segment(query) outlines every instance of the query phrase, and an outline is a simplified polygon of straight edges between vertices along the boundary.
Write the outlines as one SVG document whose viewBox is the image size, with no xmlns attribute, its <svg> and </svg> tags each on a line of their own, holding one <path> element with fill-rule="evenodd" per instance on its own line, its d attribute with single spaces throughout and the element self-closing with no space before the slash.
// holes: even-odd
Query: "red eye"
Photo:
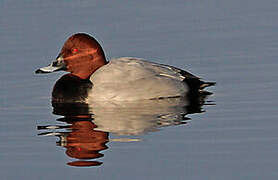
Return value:
<svg viewBox="0 0 278 180">
<path fill-rule="evenodd" d="M 72 48 L 72 53 L 77 53 L 78 51 L 77 47 L 76 49 L 75 47 L 73 50 Z"/>
</svg>

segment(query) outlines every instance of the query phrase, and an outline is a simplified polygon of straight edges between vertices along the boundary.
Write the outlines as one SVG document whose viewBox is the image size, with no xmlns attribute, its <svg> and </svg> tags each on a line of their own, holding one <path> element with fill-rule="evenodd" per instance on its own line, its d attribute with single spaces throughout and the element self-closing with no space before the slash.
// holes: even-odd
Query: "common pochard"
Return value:
<svg viewBox="0 0 278 180">
<path fill-rule="evenodd" d="M 92 101 L 125 101 L 146 100 L 181 97 L 185 97 L 202 92 L 204 88 L 216 84 L 213 82 L 207 82 L 201 81 L 199 77 L 195 76 L 188 72 L 178 68 L 171 66 L 148 61 L 140 58 L 128 57 L 124 57 L 113 59 L 107 61 L 103 50 L 99 43 L 90 35 L 83 33 L 77 33 L 68 38 L 55 61 L 46 67 L 38 69 L 35 73 L 48 73 L 63 70 L 71 73 L 65 75 L 57 81 L 54 87 L 52 95 L 52 100 L 56 102 L 83 102 L 88 103 Z"/>
</svg>

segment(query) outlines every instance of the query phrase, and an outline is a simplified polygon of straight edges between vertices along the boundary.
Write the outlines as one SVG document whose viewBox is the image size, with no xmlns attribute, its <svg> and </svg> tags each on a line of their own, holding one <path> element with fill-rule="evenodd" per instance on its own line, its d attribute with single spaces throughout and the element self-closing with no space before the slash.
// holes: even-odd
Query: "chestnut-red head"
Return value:
<svg viewBox="0 0 278 180">
<path fill-rule="evenodd" d="M 35 73 L 48 73 L 61 70 L 65 70 L 82 79 L 86 79 L 90 77 L 90 75 L 94 73 L 97 69 L 106 64 L 107 64 L 104 53 L 99 43 L 91 36 L 87 34 L 83 33 L 77 33 L 68 38 L 55 61 L 50 64 L 49 66 L 38 69 Z"/>
</svg>

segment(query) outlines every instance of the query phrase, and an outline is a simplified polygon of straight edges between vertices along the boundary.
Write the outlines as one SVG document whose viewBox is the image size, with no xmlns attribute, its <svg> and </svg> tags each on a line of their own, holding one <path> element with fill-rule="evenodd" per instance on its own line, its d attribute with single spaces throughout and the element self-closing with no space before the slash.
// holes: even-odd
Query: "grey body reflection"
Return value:
<svg viewBox="0 0 278 180">
<path fill-rule="evenodd" d="M 64 116 L 56 121 L 62 121 L 67 124 L 63 126 L 51 125 L 47 125 L 37 126 L 40 132 L 39 135 L 50 136 L 50 135 L 59 137 L 57 145 L 65 148 L 67 156 L 77 159 L 66 164 L 73 166 L 97 166 L 103 164 L 98 160 L 103 156 L 102 151 L 108 148 L 107 142 L 114 140 L 109 138 L 109 133 L 121 136 L 139 136 L 146 133 L 157 131 L 163 127 L 177 125 L 185 124 L 191 119 L 186 115 L 205 112 L 201 109 L 203 105 L 208 105 L 206 99 L 211 93 L 207 92 L 201 93 L 194 93 L 182 98 L 181 97 L 129 102 L 97 102 L 89 104 L 81 103 L 72 103 L 71 101 L 81 100 L 87 95 L 83 90 L 81 98 L 79 89 L 71 89 L 70 93 L 63 84 L 62 77 L 55 85 L 53 89 L 52 98 L 53 114 Z M 71 83 L 71 87 L 90 87 L 90 82 L 85 81 L 79 82 L 79 86 L 73 86 Z M 71 100 L 67 102 L 60 100 L 71 96 Z M 127 138 L 121 141 L 130 141 Z"/>
</svg>

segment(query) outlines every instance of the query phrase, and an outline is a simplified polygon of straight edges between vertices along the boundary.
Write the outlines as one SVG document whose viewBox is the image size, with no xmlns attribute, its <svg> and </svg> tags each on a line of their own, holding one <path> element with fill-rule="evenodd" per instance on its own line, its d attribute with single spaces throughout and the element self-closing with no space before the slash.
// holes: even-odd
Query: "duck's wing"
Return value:
<svg viewBox="0 0 278 180">
<path fill-rule="evenodd" d="M 105 97 L 109 97 L 111 98 L 133 100 L 134 98 L 141 99 L 149 99 L 165 97 L 170 97 L 181 96 L 185 94 L 188 90 L 188 86 L 183 81 L 185 77 L 180 71 L 179 69 L 164 65 L 157 64 L 140 59 L 136 58 L 120 58 L 112 60 L 107 64 L 99 69 L 92 75 L 90 79 L 94 86 L 93 90 L 100 98 L 105 93 Z M 190 73 L 183 73 L 189 76 Z"/>
<path fill-rule="evenodd" d="M 184 82 L 188 85 L 191 90 L 197 90 L 195 91 L 201 90 L 207 87 L 212 86 L 216 84 L 215 82 L 206 82 L 201 80 L 201 78 L 192 74 L 187 71 L 181 69 L 168 65 L 160 64 L 146 61 L 142 59 L 139 61 L 144 62 L 147 64 L 150 64 L 149 68 L 157 74 L 161 76 L 165 76 L 170 77 L 174 79 L 180 80 Z M 136 58 L 133 60 L 137 60 Z"/>
</svg>

